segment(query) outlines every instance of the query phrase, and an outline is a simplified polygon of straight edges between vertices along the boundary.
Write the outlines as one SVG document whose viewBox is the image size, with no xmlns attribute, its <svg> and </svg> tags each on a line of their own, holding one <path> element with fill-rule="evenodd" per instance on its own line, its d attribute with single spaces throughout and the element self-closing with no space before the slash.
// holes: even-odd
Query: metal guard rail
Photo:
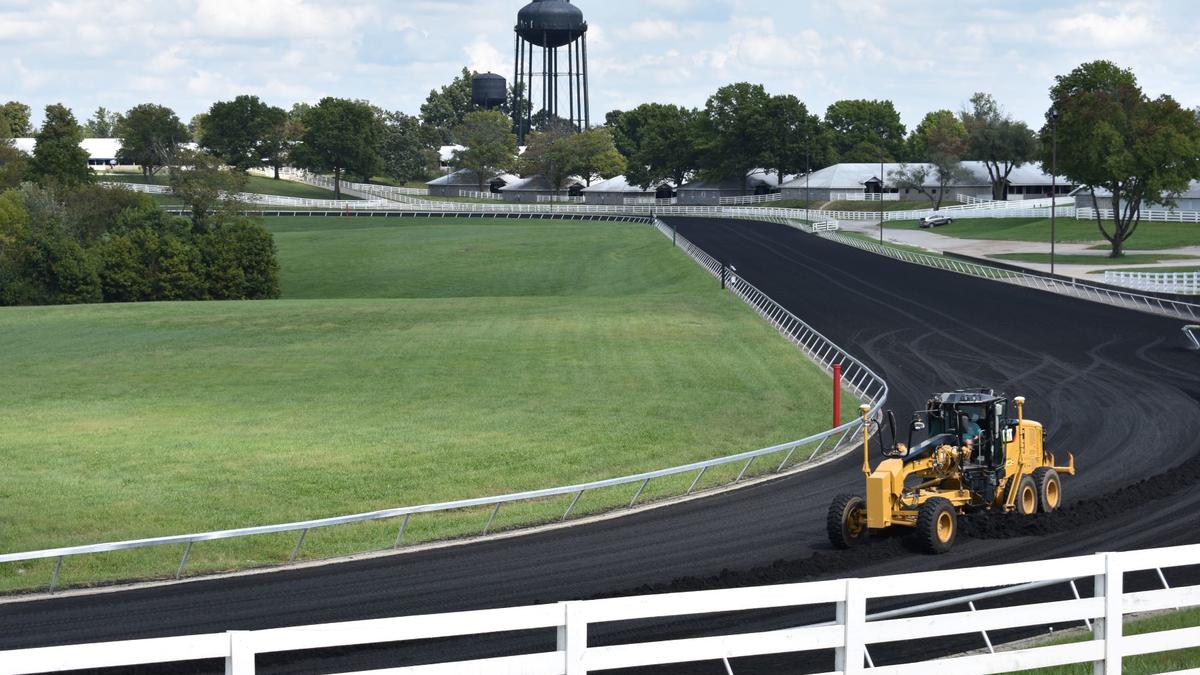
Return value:
<svg viewBox="0 0 1200 675">
<path fill-rule="evenodd" d="M 506 503 L 574 495 L 559 522 L 566 521 L 584 493 L 601 488 L 638 484 L 637 490 L 629 504 L 632 509 L 652 479 L 694 472 L 698 473 L 683 496 L 691 494 L 707 470 L 713 467 L 745 462 L 732 484 L 741 481 L 756 458 L 787 451 L 785 458 L 772 472 L 781 473 L 799 447 L 818 444 L 805 463 L 812 462 L 831 439 L 835 439 L 827 456 L 835 451 L 863 425 L 860 418 L 831 429 L 794 441 L 708 460 L 610 479 L 501 495 L 379 510 L 356 514 L 278 524 L 57 548 L 0 555 L 0 563 L 57 558 L 49 591 L 57 588 L 64 557 L 159 546 L 186 545 L 174 578 L 181 578 L 194 543 L 284 532 L 300 532 L 299 538 L 288 561 L 294 561 L 299 554 L 308 530 L 339 525 L 404 517 L 392 548 L 399 548 L 412 515 L 486 506 L 494 507 L 481 533 L 487 535 L 501 506 Z M 869 368 L 735 273 L 727 278 L 727 287 L 825 370 L 830 372 L 834 363 L 842 365 L 844 386 L 862 401 L 871 405 L 870 416 L 875 416 L 886 402 L 888 391 L 887 383 Z M 722 264 L 660 221 L 655 221 L 655 227 L 717 279 L 722 276 Z"/>
<path fill-rule="evenodd" d="M 1078 280 L 1068 281 L 1012 270 L 1002 269 L 940 256 L 912 252 L 858 239 L 838 232 L 818 231 L 806 230 L 830 240 L 866 251 L 907 262 L 982 278 L 1010 283 L 1039 290 L 1075 297 L 1106 304 L 1188 320 L 1200 319 L 1200 305 L 1096 286 Z"/>
</svg>

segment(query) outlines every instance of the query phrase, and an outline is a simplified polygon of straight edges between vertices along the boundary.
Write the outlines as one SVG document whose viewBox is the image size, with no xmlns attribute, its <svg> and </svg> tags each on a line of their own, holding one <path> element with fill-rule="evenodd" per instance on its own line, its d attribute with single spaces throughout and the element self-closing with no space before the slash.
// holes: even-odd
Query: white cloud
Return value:
<svg viewBox="0 0 1200 675">
<path fill-rule="evenodd" d="M 473 42 L 462 49 L 467 58 L 467 65 L 472 71 L 480 72 L 506 73 L 512 68 L 512 53 L 505 55 L 490 42 L 487 35 L 480 34 L 476 36 Z"/>
<path fill-rule="evenodd" d="M 1081 15 L 1064 18 L 1055 22 L 1053 28 L 1055 34 L 1064 39 L 1071 39 L 1102 48 L 1125 48 L 1151 44 L 1163 34 L 1155 30 L 1148 16 L 1141 13 L 1131 14 L 1123 12 L 1115 15 L 1103 15 L 1092 11 Z"/>
</svg>

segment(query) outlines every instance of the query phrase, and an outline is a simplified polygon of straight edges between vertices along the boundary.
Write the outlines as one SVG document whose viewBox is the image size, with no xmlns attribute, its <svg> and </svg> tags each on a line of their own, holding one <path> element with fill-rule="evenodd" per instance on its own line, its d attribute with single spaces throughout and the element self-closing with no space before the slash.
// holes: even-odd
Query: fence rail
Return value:
<svg viewBox="0 0 1200 675">
<path fill-rule="evenodd" d="M 1200 272 L 1155 272 L 1149 270 L 1140 272 L 1104 271 L 1104 283 L 1122 286 L 1139 290 L 1180 294 L 1200 294 Z"/>
<path fill-rule="evenodd" d="M 782 193 L 771 193 L 767 194 L 726 197 L 719 197 L 719 205 L 740 205 L 749 204 L 768 203 L 782 200 Z"/>
<path fill-rule="evenodd" d="M 582 204 L 586 203 L 586 196 L 580 195 L 536 195 L 536 203 L 563 203 Z"/>
<path fill-rule="evenodd" d="M 498 201 L 503 199 L 500 194 L 488 191 L 469 190 L 461 189 L 457 191 L 459 197 L 494 200 Z"/>
<path fill-rule="evenodd" d="M 1139 212 L 1142 221 L 1159 222 L 1200 223 L 1200 211 L 1187 211 L 1160 209 L 1144 209 Z M 1097 210 L 1090 208 L 1078 208 L 1076 217 L 1082 220 L 1090 220 L 1095 219 Z M 1110 209 L 1098 209 L 1101 219 L 1110 220 L 1114 219 L 1114 211 Z"/>
<path fill-rule="evenodd" d="M 1200 646 L 1200 626 L 1125 636 L 1124 619 L 1127 614 L 1200 606 L 1200 585 L 1138 591 L 1126 586 L 1126 574 L 1155 570 L 1164 581 L 1163 570 L 1200 565 L 1200 546 L 1192 545 L 955 570 L 951 575 L 942 570 L 879 577 L 614 598 L 259 630 L 30 649 L 0 652 L 0 674 L 13 675 L 74 669 L 159 664 L 206 658 L 223 658 L 230 675 L 251 675 L 258 655 L 310 649 L 468 637 L 517 631 L 539 631 L 556 636 L 554 651 L 414 666 L 388 671 L 410 675 L 481 674 L 583 675 L 592 671 L 714 661 L 733 674 L 732 658 L 833 649 L 833 671 L 840 675 L 993 673 L 1089 662 L 1097 673 L 1120 674 L 1126 657 Z M 589 641 L 590 626 L 631 624 L 624 632 L 637 636 L 635 627 L 660 618 L 678 624 L 682 617 L 728 612 L 813 608 L 832 607 L 836 617 L 833 622 L 791 626 L 776 630 L 596 645 Z M 989 653 L 920 660 L 875 667 L 869 654 L 870 645 L 1076 622 L 1086 625 L 1092 638 L 1084 642 L 996 651 L 988 639 Z M 974 599 L 1051 585 L 1070 584 L 1075 599 L 976 609 Z M 923 594 L 943 595 L 981 589 L 994 589 L 937 603 L 872 614 L 867 609 L 870 602 Z M 950 606 L 967 603 L 966 610 L 912 616 L 919 609 Z M 1090 596 L 1079 592 L 1078 579 L 1091 580 Z"/>
<path fill-rule="evenodd" d="M 65 557 L 161 546 L 182 546 L 182 555 L 174 577 L 178 579 L 183 574 L 194 545 L 203 542 L 283 532 L 297 533 L 297 540 L 288 562 L 299 557 L 307 532 L 314 529 L 372 521 L 402 519 L 393 548 L 399 548 L 411 518 L 421 514 L 473 508 L 489 508 L 489 515 L 481 533 L 487 535 L 502 505 L 569 495 L 571 501 L 560 519 L 566 521 L 583 495 L 590 491 L 617 486 L 635 486 L 636 490 L 628 506 L 633 508 L 649 483 L 654 479 L 685 474 L 696 474 L 684 495 L 691 494 L 709 469 L 730 465 L 742 467 L 732 483 L 737 483 L 748 475 L 752 464 L 760 458 L 784 456 L 778 465 L 771 464 L 767 471 L 777 474 L 813 462 L 825 451 L 824 457 L 833 456 L 848 440 L 852 444 L 862 426 L 860 418 L 831 429 L 791 442 L 703 461 L 610 479 L 502 495 L 388 509 L 349 515 L 279 524 L 14 553 L 0 554 L 0 564 L 41 559 L 57 559 L 49 587 L 51 593 L 59 586 L 62 565 Z M 834 364 L 841 364 L 844 388 L 871 407 L 871 414 L 875 416 L 887 399 L 888 385 L 867 366 L 831 341 L 661 221 L 654 220 L 657 229 L 743 301 L 827 372 L 832 372 Z M 803 449 L 813 450 L 802 462 L 791 460 Z"/>
<path fill-rule="evenodd" d="M 881 193 L 853 192 L 831 192 L 830 197 L 830 201 L 900 201 L 900 194 L 891 192 Z"/>
</svg>

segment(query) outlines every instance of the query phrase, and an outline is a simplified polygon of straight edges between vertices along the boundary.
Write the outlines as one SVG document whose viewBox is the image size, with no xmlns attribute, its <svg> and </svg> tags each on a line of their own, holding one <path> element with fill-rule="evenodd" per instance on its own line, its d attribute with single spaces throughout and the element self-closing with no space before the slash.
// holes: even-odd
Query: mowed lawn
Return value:
<svg viewBox="0 0 1200 675">
<path fill-rule="evenodd" d="M 249 302 L 165 303 L 0 309 L 0 354 L 6 381 L 0 392 L 0 452 L 6 471 L 0 486 L 0 553 L 274 523 L 552 486 L 655 469 L 792 440 L 829 427 L 829 378 L 648 225 L 535 221 L 283 218 L 268 222 L 279 248 L 284 300 Z M 66 560 L 63 583 L 173 574 L 183 546 Z M 197 544 L 188 562 L 190 572 L 285 561 L 296 539 L 292 534 Z M 311 531 L 301 557 L 335 555 L 392 545 L 399 522 Z M 405 542 L 479 532 L 491 511 L 413 517 Z M 47 584 L 53 562 L 0 565 L 0 589 Z M 569 499 L 503 509 L 495 528 L 559 517 Z M 576 509 L 584 513 L 630 500 L 633 487 L 586 495 Z M 652 483 L 645 498 L 686 490 L 690 475 Z M 705 485 L 734 477 L 710 470 Z"/>
<path fill-rule="evenodd" d="M 969 239 L 1049 242 L 1051 229 L 1050 218 L 960 218 L 954 214 L 952 224 L 936 227 L 929 231 L 946 236 Z M 1125 250 L 1152 250 L 1200 245 L 1200 224 L 1155 222 L 1141 222 L 1133 235 L 1125 244 Z M 1081 242 L 1097 242 L 1096 248 L 1107 250 L 1112 247 L 1103 239 L 1096 221 L 1070 218 L 1057 218 L 1055 225 L 1055 240 L 1060 243 Z M 919 229 L 916 221 L 887 221 L 884 227 L 900 229 Z M 1111 235 L 1114 224 L 1106 222 L 1106 229 Z"/>
</svg>

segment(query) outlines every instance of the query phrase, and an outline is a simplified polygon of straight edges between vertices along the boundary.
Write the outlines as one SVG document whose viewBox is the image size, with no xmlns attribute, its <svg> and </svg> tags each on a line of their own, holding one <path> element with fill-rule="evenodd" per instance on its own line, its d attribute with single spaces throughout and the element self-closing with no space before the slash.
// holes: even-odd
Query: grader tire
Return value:
<svg viewBox="0 0 1200 675">
<path fill-rule="evenodd" d="M 1062 505 L 1062 486 L 1058 473 L 1051 467 L 1040 467 L 1031 474 L 1037 490 L 1040 511 L 1047 513 L 1055 511 Z"/>
<path fill-rule="evenodd" d="M 957 512 L 949 500 L 939 497 L 934 497 L 929 499 L 922 504 L 918 513 L 916 528 L 916 536 L 919 544 L 922 548 L 931 553 L 944 553 L 950 550 L 956 538 L 957 532 Z"/>
<path fill-rule="evenodd" d="M 846 549 L 865 543 L 870 533 L 866 525 L 866 504 L 863 498 L 856 495 L 843 494 L 836 497 L 830 506 L 827 518 L 827 530 L 830 541 L 835 548 Z"/>
<path fill-rule="evenodd" d="M 1015 502 L 1016 511 L 1021 515 L 1032 515 L 1037 512 L 1039 504 L 1039 492 L 1038 487 L 1034 479 L 1031 475 L 1024 475 L 1019 480 Z"/>
</svg>

